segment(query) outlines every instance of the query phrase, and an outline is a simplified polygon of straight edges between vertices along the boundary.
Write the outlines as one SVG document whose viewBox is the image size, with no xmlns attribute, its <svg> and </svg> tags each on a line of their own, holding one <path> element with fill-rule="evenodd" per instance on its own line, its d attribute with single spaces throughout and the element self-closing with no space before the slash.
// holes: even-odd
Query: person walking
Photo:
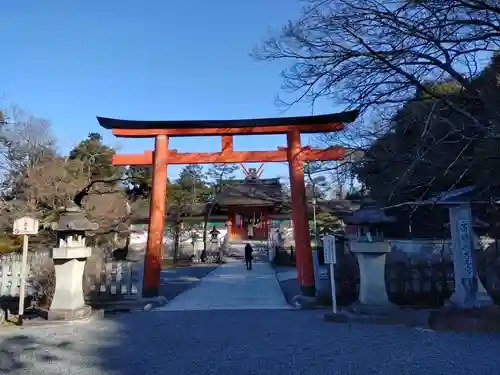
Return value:
<svg viewBox="0 0 500 375">
<path fill-rule="evenodd" d="M 250 243 L 247 243 L 245 247 L 245 261 L 247 270 L 251 270 L 252 268 L 252 261 L 253 257 L 252 252 L 253 254 L 253 248 Z"/>
</svg>

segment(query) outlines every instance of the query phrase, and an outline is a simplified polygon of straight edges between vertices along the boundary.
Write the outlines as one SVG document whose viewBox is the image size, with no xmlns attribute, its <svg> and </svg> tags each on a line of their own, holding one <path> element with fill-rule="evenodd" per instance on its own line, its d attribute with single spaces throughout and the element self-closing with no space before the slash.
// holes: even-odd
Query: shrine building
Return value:
<svg viewBox="0 0 500 375">
<path fill-rule="evenodd" d="M 291 225 L 291 203 L 279 178 L 261 178 L 263 167 L 246 169 L 243 165 L 242 168 L 246 178 L 240 179 L 224 180 L 209 216 L 207 228 L 227 228 L 230 232 L 230 240 L 236 241 L 252 239 L 259 240 L 267 240 L 270 229 Z M 335 216 L 342 218 L 352 212 L 353 206 L 350 201 L 342 200 L 318 200 L 316 207 L 316 213 L 328 212 Z M 197 204 L 189 211 L 180 216 L 180 220 L 184 223 L 188 223 L 194 228 L 203 229 L 204 217 L 210 209 L 210 204 Z M 144 206 L 136 209 L 132 216 L 132 224 L 148 224 L 149 206 Z M 173 204 L 168 207 L 167 226 L 173 224 L 179 218 L 176 206 Z M 313 221 L 313 207 L 309 199 L 308 206 L 308 220 Z"/>
</svg>

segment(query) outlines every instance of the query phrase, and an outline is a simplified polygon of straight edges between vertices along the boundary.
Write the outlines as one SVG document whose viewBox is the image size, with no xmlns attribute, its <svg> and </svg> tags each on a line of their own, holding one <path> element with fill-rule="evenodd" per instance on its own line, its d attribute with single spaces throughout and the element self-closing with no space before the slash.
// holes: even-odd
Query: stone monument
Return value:
<svg viewBox="0 0 500 375">
<path fill-rule="evenodd" d="M 98 224 L 90 222 L 84 215 L 80 208 L 74 202 L 70 201 L 62 211 L 58 222 L 52 223 L 52 227 L 57 233 L 58 246 L 52 249 L 52 256 L 55 268 L 55 275 L 56 279 L 55 292 L 47 317 L 50 320 L 69 320 L 82 318 L 88 316 L 91 311 L 90 306 L 85 305 L 83 291 L 83 273 L 86 260 L 91 254 L 91 248 L 86 246 L 85 239 L 86 231 L 98 230 Z"/>
<path fill-rule="evenodd" d="M 474 187 L 461 188 L 448 192 L 442 194 L 436 198 L 436 204 L 447 206 L 449 210 L 451 239 L 452 241 L 452 253 L 454 269 L 455 288 L 449 300 L 449 305 L 465 309 L 476 308 L 493 304 L 492 300 L 479 279 L 477 267 L 476 253 L 474 243 L 474 234 L 472 229 L 471 196 L 474 192 Z"/>
</svg>

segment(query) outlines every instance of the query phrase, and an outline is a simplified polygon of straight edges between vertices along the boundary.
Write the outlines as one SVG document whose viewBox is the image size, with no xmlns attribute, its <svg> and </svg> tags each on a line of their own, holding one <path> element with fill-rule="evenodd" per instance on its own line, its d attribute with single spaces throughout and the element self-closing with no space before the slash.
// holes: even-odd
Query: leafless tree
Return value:
<svg viewBox="0 0 500 375">
<path fill-rule="evenodd" d="M 450 78 L 474 92 L 469 80 L 478 73 L 490 57 L 487 53 L 495 53 L 499 47 L 500 27 L 500 8 L 494 0 L 411 1 L 407 0 L 362 0 L 354 2 L 345 0 L 302 0 L 305 5 L 300 20 L 288 24 L 277 37 L 272 37 L 254 55 L 267 60 L 287 59 L 292 63 L 291 67 L 283 72 L 285 87 L 300 95 L 295 100 L 309 99 L 313 100 L 326 96 L 362 110 L 368 110 L 374 105 L 398 105 L 413 99 L 417 90 L 432 96 L 439 96 L 426 83 Z M 458 106 L 453 108 L 462 111 Z"/>
<path fill-rule="evenodd" d="M 3 112 L 3 120 L 0 124 L 0 164 L 1 172 L 4 176 L 13 174 L 33 165 L 43 158 L 54 154 L 55 144 L 55 140 L 50 131 L 50 125 L 49 121 L 35 117 L 17 107 L 13 107 Z"/>
<path fill-rule="evenodd" d="M 0 232 L 5 230 L 12 224 L 13 217 L 31 210 L 30 202 L 24 201 L 26 190 L 26 170 L 44 160 L 48 160 L 55 155 L 55 141 L 50 132 L 50 124 L 47 120 L 39 119 L 16 107 L 11 107 L 1 111 L 0 122 L 0 208 L 1 215 Z"/>
<path fill-rule="evenodd" d="M 313 103 L 320 97 L 351 109 L 361 109 L 363 125 L 356 123 L 344 133 L 328 135 L 322 139 L 331 144 L 347 145 L 355 152 L 364 152 L 375 140 L 392 131 L 394 118 L 406 103 L 433 100 L 434 109 L 429 116 L 428 126 L 420 128 L 424 136 L 432 131 L 433 125 L 446 123 L 447 132 L 435 141 L 432 147 L 443 147 L 442 139 L 460 141 L 460 147 L 454 150 L 455 154 L 441 170 L 446 175 L 478 141 L 498 137 L 500 132 L 498 107 L 490 94 L 496 87 L 485 88 L 485 84 L 478 84 L 481 72 L 499 48 L 500 36 L 500 6 L 497 0 L 419 0 L 361 0 L 357 1 L 339 0 L 303 0 L 304 7 L 300 19 L 289 23 L 278 33 L 272 36 L 259 48 L 254 51 L 254 56 L 266 60 L 285 60 L 291 63 L 283 72 L 285 92 L 294 94 L 291 100 L 280 99 L 282 104 L 291 105 L 299 101 L 309 100 Z M 415 148 L 409 156 L 414 161 L 399 177 L 396 187 L 412 175 L 413 164 L 424 160 L 430 144 L 426 142 Z M 450 90 L 443 89 L 447 82 Z M 454 100 L 457 94 L 461 100 Z M 472 127 L 474 131 L 466 131 Z"/>
</svg>

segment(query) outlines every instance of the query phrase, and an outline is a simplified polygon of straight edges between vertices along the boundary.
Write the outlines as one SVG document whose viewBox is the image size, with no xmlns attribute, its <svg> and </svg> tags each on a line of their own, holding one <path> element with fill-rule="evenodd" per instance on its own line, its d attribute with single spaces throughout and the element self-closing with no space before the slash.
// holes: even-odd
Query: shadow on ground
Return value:
<svg viewBox="0 0 500 375">
<path fill-rule="evenodd" d="M 213 311 L 209 312 L 142 312 L 119 315 L 92 323 L 40 328 L 9 328 L 0 332 L 0 370 L 10 374 L 53 375 L 75 373 L 81 375 L 196 374 L 263 374 L 311 375 L 332 374 L 355 375 L 374 374 L 448 374 L 458 375 L 481 374 L 497 374 L 499 366 L 498 351 L 500 336 L 473 334 L 443 334 L 400 327 L 330 324 L 323 322 L 322 313 L 307 311 Z"/>
<path fill-rule="evenodd" d="M 2 340 L 0 346 L 0 372 L 7 373 L 23 371 L 32 372 L 31 364 L 36 362 L 37 366 L 42 366 L 48 363 L 53 363 L 59 359 L 58 355 L 60 351 L 71 351 L 72 342 L 63 340 L 56 343 L 47 343 L 32 336 L 17 332 L 12 331 L 12 335 Z"/>
<path fill-rule="evenodd" d="M 162 270 L 161 275 L 161 287 L 160 294 L 169 300 L 171 300 L 180 294 L 198 285 L 201 279 L 217 268 L 217 265 L 198 265 L 194 266 L 175 268 L 170 268 Z"/>
<path fill-rule="evenodd" d="M 468 375 L 473 374 L 496 375 L 500 366 L 498 355 L 500 335 L 490 334 L 443 334 L 406 327 L 324 323 L 322 311 L 273 310 L 231 311 L 138 312 L 110 315 L 104 319 L 92 322 L 58 326 L 0 328 L 0 371 L 14 375 L 57 375 L 62 374 L 95 375 L 180 374 L 199 375 L 203 374 L 274 375 L 321 375 L 331 374 L 354 375 L 376 374 L 393 375 L 407 374 L 422 375 Z M 163 294 L 169 293 L 170 298 L 181 289 L 193 287 L 198 281 L 185 281 L 199 279 L 211 271 L 210 267 L 191 267 L 164 272 Z"/>
</svg>

